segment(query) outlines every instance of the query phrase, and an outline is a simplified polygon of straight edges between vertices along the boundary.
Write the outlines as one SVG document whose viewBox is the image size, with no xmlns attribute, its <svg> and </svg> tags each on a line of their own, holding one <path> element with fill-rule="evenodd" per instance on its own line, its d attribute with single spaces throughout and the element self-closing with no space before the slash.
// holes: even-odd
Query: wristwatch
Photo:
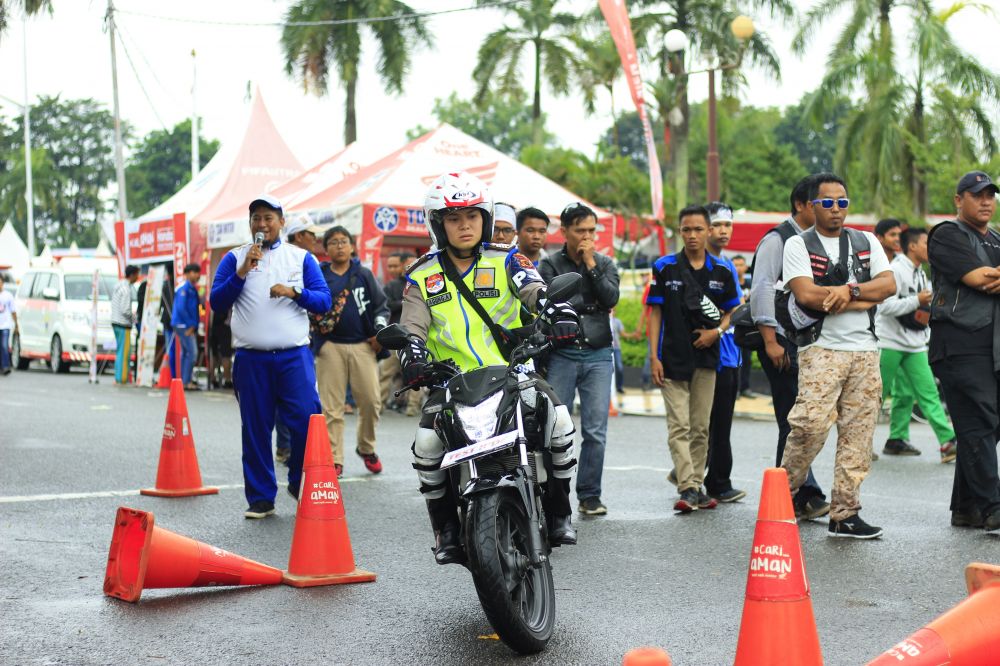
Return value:
<svg viewBox="0 0 1000 666">
<path fill-rule="evenodd" d="M 859 285 L 855 284 L 851 284 L 853 285 L 849 285 L 850 289 L 850 297 L 852 301 L 858 300 L 861 294 Z"/>
<path fill-rule="evenodd" d="M 724 333 L 723 328 L 719 327 L 715 330 L 717 330 L 720 340 L 722 338 Z"/>
<path fill-rule="evenodd" d="M 293 286 L 292 288 L 293 294 L 293 299 L 298 299 L 302 294 L 302 290 L 301 288 L 297 286 Z"/>
</svg>

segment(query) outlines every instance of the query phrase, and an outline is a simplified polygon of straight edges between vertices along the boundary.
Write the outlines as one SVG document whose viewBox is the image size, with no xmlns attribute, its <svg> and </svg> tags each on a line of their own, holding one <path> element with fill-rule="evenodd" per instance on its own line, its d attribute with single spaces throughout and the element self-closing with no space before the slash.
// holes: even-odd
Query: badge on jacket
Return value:
<svg viewBox="0 0 1000 666">
<path fill-rule="evenodd" d="M 445 288 L 444 276 L 440 273 L 435 273 L 425 278 L 425 287 L 426 293 L 431 295 L 441 293 Z"/>
</svg>

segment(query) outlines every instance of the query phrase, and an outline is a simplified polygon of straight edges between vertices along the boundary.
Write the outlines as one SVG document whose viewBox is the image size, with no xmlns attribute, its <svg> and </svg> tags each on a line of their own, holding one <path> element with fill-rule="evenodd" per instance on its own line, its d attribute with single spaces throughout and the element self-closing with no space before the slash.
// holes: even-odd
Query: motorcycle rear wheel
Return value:
<svg viewBox="0 0 1000 666">
<path fill-rule="evenodd" d="M 503 642 L 518 653 L 531 654 L 544 650 L 552 634 L 555 617 L 555 591 L 550 563 L 547 559 L 540 568 L 531 568 L 528 562 L 530 521 L 519 494 L 512 488 L 477 496 L 471 508 L 467 542 L 471 570 L 481 604 L 491 624 Z"/>
</svg>

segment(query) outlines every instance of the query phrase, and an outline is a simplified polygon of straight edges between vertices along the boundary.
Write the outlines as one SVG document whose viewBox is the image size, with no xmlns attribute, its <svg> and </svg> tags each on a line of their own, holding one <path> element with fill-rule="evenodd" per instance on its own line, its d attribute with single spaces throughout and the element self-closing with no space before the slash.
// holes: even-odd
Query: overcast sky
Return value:
<svg viewBox="0 0 1000 666">
<path fill-rule="evenodd" d="M 284 73 L 279 27 L 235 26 L 165 20 L 138 15 L 147 14 L 206 22 L 280 22 L 288 3 L 272 0 L 175 0 L 169 3 L 117 0 L 118 22 L 129 55 L 118 49 L 121 114 L 141 134 L 163 126 L 170 127 L 191 114 L 192 48 L 197 51 L 197 105 L 206 136 L 224 140 L 238 137 L 247 107 L 244 97 L 248 84 L 259 85 L 280 131 L 304 165 L 311 165 L 343 147 L 343 94 L 338 87 L 322 98 L 303 93 L 300 85 Z M 417 124 L 433 127 L 432 100 L 455 92 L 467 98 L 475 88 L 471 76 L 480 39 L 509 19 L 498 10 L 478 10 L 429 18 L 429 28 L 437 35 L 436 48 L 416 50 L 404 96 L 386 96 L 375 73 L 372 41 L 366 37 L 358 93 L 359 139 L 386 153 L 404 142 L 406 131 Z M 109 40 L 102 21 L 107 3 L 96 0 L 55 0 L 55 15 L 32 18 L 27 25 L 29 95 L 60 94 L 67 98 L 93 97 L 112 107 Z M 783 76 L 780 83 L 751 70 L 745 100 L 752 104 L 785 106 L 795 102 L 821 78 L 828 48 L 846 17 L 837 15 L 815 39 L 815 48 L 799 59 L 787 47 L 794 30 L 762 16 L 754 16 L 755 23 L 769 34 L 781 58 Z M 595 141 L 610 124 L 610 106 L 605 96 L 598 114 L 587 118 L 577 100 L 543 95 L 543 108 L 549 116 L 548 126 L 563 144 L 592 154 Z M 948 24 L 961 43 L 984 64 L 1000 72 L 997 20 L 967 9 Z M 24 95 L 21 23 L 16 18 L 0 44 L 0 95 L 21 101 Z M 470 6 L 473 0 L 410 0 L 418 12 Z M 691 98 L 696 101 L 707 96 L 707 81 L 702 75 L 691 80 Z M 624 81 L 616 89 L 616 109 L 633 108 Z M 596 6 L 596 2 L 565 0 L 565 8 L 581 12 Z M 0 98 L 0 112 L 9 117 L 18 111 Z M 795 0 L 801 9 L 809 7 L 811 0 Z M 985 1 L 1000 10 L 1000 0 Z M 525 87 L 532 85 L 526 69 Z M 935 0 L 941 8 L 951 3 Z"/>
</svg>

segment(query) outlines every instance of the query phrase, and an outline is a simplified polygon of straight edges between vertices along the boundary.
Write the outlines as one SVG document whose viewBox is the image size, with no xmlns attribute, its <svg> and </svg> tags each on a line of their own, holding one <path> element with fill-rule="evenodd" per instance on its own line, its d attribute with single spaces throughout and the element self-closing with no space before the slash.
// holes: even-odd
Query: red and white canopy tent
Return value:
<svg viewBox="0 0 1000 666">
<path fill-rule="evenodd" d="M 424 196 L 430 184 L 442 173 L 463 170 L 480 178 L 490 187 L 494 200 L 509 202 L 517 208 L 535 206 L 550 216 L 550 242 L 560 243 L 558 215 L 567 204 L 581 200 L 578 196 L 519 162 L 449 125 L 444 124 L 324 190 L 308 196 L 296 195 L 290 202 L 285 200 L 286 216 L 305 213 L 316 225 L 340 224 L 356 235 L 359 258 L 381 272 L 380 260 L 383 246 L 406 247 L 422 250 L 430 245 L 423 209 Z M 591 205 L 598 217 L 599 232 L 604 228 L 610 233 L 599 233 L 598 247 L 607 254 L 612 251 L 612 214 Z"/>
<path fill-rule="evenodd" d="M 201 263 L 205 274 L 208 266 L 209 230 L 216 234 L 235 233 L 237 224 L 231 230 L 223 226 L 209 227 L 208 223 L 241 206 L 245 208 L 255 195 L 271 190 L 302 172 L 302 167 L 277 130 L 258 88 L 252 100 L 243 135 L 237 143 L 226 142 L 197 176 L 168 200 L 137 219 L 116 223 L 116 244 L 119 250 L 119 262 L 122 267 L 127 263 L 138 264 L 175 261 L 175 280 L 180 276 L 186 263 Z M 240 218 L 245 222 L 248 216 L 244 214 Z"/>
</svg>

